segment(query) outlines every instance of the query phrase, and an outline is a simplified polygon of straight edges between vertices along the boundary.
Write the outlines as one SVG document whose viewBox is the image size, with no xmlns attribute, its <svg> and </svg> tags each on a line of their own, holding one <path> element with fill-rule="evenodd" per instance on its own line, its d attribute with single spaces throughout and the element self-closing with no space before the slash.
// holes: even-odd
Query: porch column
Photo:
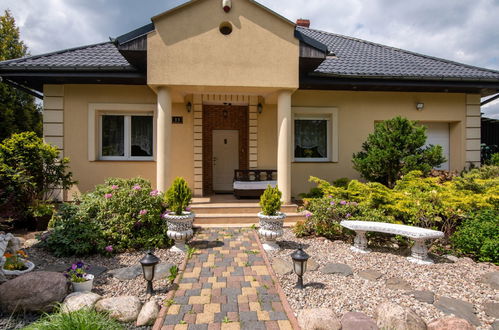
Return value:
<svg viewBox="0 0 499 330">
<path fill-rule="evenodd" d="M 168 180 L 170 180 L 170 167 L 171 133 L 171 125 L 172 103 L 169 87 L 159 87 L 157 93 L 157 125 L 156 130 L 157 134 L 156 161 L 156 185 L 158 190 L 163 192 L 167 190 L 169 184 Z"/>
<path fill-rule="evenodd" d="M 277 152 L 277 177 L 278 186 L 282 193 L 282 201 L 285 203 L 291 203 L 291 120 L 292 122 L 291 113 L 291 91 L 280 91 L 278 95 L 277 106 L 278 141 Z"/>
</svg>

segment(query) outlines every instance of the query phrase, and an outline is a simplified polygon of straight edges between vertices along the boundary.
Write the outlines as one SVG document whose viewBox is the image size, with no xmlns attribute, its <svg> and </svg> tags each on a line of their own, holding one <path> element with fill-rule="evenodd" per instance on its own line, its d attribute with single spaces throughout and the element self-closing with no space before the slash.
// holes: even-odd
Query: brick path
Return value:
<svg viewBox="0 0 499 330">
<path fill-rule="evenodd" d="M 197 233 L 191 245 L 198 249 L 198 253 L 189 260 L 174 296 L 164 318 L 162 329 L 188 330 L 195 329 L 293 329 L 259 247 L 254 230 L 247 228 L 213 228 L 203 230 Z"/>
</svg>

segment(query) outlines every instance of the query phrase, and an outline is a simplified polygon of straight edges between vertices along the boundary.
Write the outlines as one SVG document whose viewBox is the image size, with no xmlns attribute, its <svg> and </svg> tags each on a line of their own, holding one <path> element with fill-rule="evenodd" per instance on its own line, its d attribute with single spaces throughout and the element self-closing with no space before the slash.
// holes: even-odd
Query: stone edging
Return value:
<svg viewBox="0 0 499 330">
<path fill-rule="evenodd" d="M 259 248 L 270 275 L 273 281 L 283 306 L 285 312 L 294 330 L 300 330 L 300 325 L 299 327 L 297 319 L 295 316 L 293 311 L 290 306 L 286 296 L 284 292 L 279 283 L 279 281 L 272 267 L 266 252 L 263 247 L 258 234 L 254 232 Z"/>
<path fill-rule="evenodd" d="M 165 306 L 164 302 L 173 299 L 178 287 L 179 283 L 181 280 L 187 264 L 189 259 L 188 258 L 186 253 L 183 261 L 179 268 L 179 272 L 177 276 L 173 282 L 172 285 L 174 289 L 168 292 L 167 296 L 166 297 L 163 301 L 162 307 L 154 324 L 152 330 L 159 330 L 162 328 L 169 306 Z"/>
</svg>

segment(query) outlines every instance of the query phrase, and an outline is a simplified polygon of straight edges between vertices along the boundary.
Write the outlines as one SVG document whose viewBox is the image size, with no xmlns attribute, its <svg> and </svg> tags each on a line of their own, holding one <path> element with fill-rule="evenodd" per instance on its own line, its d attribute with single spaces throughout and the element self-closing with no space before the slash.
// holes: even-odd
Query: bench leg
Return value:
<svg viewBox="0 0 499 330">
<path fill-rule="evenodd" d="M 420 264 L 433 264 L 433 262 L 428 256 L 428 250 L 424 239 L 417 239 L 419 240 L 414 240 L 414 244 L 412 248 L 411 249 L 411 256 L 407 258 L 409 261 Z"/>
<path fill-rule="evenodd" d="M 356 235 L 354 239 L 354 246 L 351 247 L 351 250 L 355 252 L 364 253 L 368 253 L 372 251 L 367 248 L 367 239 L 365 235 L 366 232 L 362 231 L 356 231 Z"/>
</svg>

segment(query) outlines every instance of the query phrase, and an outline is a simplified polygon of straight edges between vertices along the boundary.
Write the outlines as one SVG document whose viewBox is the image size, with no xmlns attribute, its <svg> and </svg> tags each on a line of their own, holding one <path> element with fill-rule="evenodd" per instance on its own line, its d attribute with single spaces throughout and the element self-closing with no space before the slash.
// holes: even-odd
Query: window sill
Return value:
<svg viewBox="0 0 499 330">
<path fill-rule="evenodd" d="M 314 161 L 310 160 L 312 161 L 292 161 L 292 164 L 325 164 L 336 164 L 339 162 L 337 161 Z"/>
<path fill-rule="evenodd" d="M 155 159 L 151 159 L 153 158 L 149 159 L 97 159 L 92 161 L 95 162 L 102 162 L 100 163 L 107 162 L 155 162 Z"/>
</svg>

